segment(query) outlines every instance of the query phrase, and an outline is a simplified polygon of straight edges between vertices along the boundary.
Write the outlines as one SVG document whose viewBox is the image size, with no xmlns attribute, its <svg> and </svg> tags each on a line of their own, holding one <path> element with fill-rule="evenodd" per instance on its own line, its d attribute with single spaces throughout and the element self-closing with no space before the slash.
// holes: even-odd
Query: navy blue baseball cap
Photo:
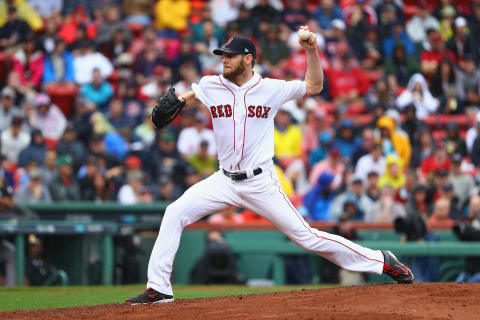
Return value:
<svg viewBox="0 0 480 320">
<path fill-rule="evenodd" d="M 213 51 L 214 55 L 223 55 L 224 52 L 229 53 L 247 54 L 251 54 L 256 60 L 256 49 L 253 41 L 248 38 L 238 36 L 234 36 L 229 38 L 227 42 L 220 48 Z"/>
</svg>

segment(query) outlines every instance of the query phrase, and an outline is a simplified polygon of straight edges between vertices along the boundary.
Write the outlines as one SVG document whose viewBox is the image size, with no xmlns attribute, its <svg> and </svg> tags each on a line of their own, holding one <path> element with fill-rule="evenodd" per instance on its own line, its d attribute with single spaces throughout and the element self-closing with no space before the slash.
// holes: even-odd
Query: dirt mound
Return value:
<svg viewBox="0 0 480 320">
<path fill-rule="evenodd" d="M 12 311 L 0 313 L 0 319 L 165 319 L 331 319 L 360 319 L 364 320 L 375 319 L 383 320 L 410 319 L 480 319 L 480 284 L 435 283 L 430 284 L 396 285 L 389 284 L 348 287 L 254 295 L 248 295 L 213 298 L 179 300 L 173 303 L 151 305 L 131 306 L 120 304 L 111 304 L 68 308 L 27 311 Z"/>
</svg>

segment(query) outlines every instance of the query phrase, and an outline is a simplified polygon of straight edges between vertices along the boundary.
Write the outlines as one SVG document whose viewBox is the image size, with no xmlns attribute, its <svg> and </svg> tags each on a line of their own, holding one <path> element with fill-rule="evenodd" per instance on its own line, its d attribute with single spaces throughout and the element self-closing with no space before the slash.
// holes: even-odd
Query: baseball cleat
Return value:
<svg viewBox="0 0 480 320">
<path fill-rule="evenodd" d="M 143 293 L 135 297 L 129 299 L 125 301 L 125 304 L 130 305 L 148 304 L 173 302 L 174 300 L 173 296 L 164 294 L 157 291 L 151 288 L 146 289 Z"/>
<path fill-rule="evenodd" d="M 384 258 L 384 262 L 383 273 L 387 275 L 399 283 L 409 284 L 414 282 L 414 276 L 411 270 L 405 265 L 398 260 L 394 254 L 390 251 L 382 251 Z"/>
</svg>

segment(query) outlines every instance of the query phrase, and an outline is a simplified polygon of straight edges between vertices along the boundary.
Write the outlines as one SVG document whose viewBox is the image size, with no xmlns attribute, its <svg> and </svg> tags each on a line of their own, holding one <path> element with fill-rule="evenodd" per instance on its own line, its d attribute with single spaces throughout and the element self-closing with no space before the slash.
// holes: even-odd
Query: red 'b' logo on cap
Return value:
<svg viewBox="0 0 480 320">
<path fill-rule="evenodd" d="M 229 45 L 233 39 L 233 37 L 230 37 L 225 44 L 225 46 Z"/>
</svg>

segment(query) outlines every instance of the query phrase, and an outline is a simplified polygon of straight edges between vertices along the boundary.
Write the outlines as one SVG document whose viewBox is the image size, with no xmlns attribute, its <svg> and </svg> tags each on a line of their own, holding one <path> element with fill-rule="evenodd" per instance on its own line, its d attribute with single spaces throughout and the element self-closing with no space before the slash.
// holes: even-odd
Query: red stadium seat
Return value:
<svg viewBox="0 0 480 320">
<path fill-rule="evenodd" d="M 74 85 L 69 84 L 67 85 L 58 83 L 49 85 L 47 89 L 47 93 L 50 97 L 53 103 L 59 107 L 68 119 L 72 114 L 74 109 L 76 97 L 78 92 L 78 88 Z"/>
</svg>

